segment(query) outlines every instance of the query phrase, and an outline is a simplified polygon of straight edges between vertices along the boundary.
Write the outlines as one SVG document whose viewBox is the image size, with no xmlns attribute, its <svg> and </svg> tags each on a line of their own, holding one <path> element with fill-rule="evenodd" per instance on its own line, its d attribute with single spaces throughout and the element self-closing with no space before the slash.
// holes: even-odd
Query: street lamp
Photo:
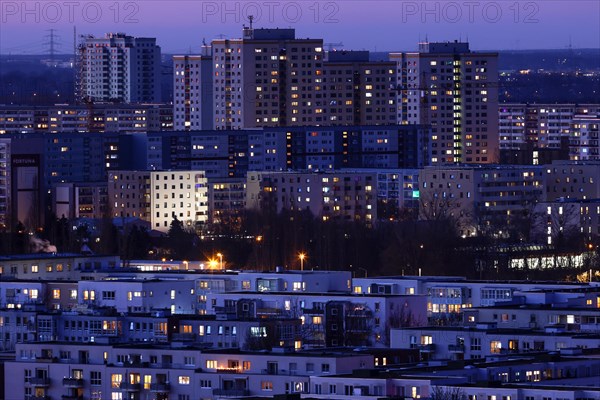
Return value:
<svg viewBox="0 0 600 400">
<path fill-rule="evenodd" d="M 302 252 L 300 254 L 299 252 L 298 258 L 300 259 L 301 265 L 301 271 L 303 271 L 304 261 L 306 257 L 306 254 Z"/>
<path fill-rule="evenodd" d="M 218 252 L 217 257 L 219 257 L 220 263 L 220 269 L 223 270 L 223 254 Z"/>
</svg>

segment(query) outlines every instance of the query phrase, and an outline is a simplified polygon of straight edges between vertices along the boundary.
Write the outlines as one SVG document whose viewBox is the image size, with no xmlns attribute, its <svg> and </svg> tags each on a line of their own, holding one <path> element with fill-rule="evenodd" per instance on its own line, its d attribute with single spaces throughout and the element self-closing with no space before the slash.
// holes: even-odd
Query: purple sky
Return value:
<svg viewBox="0 0 600 400">
<path fill-rule="evenodd" d="M 215 1 L 145 0 L 141 1 L 109 0 L 84 1 L 70 0 L 11 1 L 0 0 L 0 53 L 38 53 L 44 50 L 42 43 L 47 29 L 54 28 L 61 40 L 61 52 L 71 52 L 73 40 L 73 25 L 77 26 L 77 32 L 100 35 L 108 31 L 125 32 L 132 35 L 155 37 L 165 53 L 197 51 L 204 37 L 208 41 L 222 34 L 228 37 L 239 37 L 246 15 L 255 15 L 255 27 L 296 27 L 297 37 L 322 37 L 327 42 L 343 42 L 346 49 L 391 50 L 415 50 L 417 42 L 427 36 L 430 41 L 462 39 L 468 38 L 473 49 L 500 49 L 565 48 L 571 42 L 574 48 L 600 48 L 600 1 L 558 0 L 520 1 L 516 0 L 476 1 L 469 0 L 449 1 L 416 1 L 394 0 L 383 1 L 345 0 L 340 1 L 312 0 L 284 1 L 271 0 L 257 1 Z"/>
</svg>

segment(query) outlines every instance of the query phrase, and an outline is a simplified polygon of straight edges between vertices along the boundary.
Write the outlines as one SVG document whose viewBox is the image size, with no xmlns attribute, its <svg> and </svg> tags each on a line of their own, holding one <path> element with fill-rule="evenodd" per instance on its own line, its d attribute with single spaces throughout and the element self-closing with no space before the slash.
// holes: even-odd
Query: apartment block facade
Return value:
<svg viewBox="0 0 600 400">
<path fill-rule="evenodd" d="M 484 230 L 491 226 L 502 226 L 510 223 L 513 218 L 526 217 L 532 212 L 535 205 L 543 196 L 542 166 L 487 166 L 471 167 L 466 166 L 453 168 L 428 167 L 421 170 L 419 179 L 420 185 L 420 219 L 431 220 L 442 217 L 449 217 L 456 220 L 462 235 L 475 235 L 480 229 Z"/>
<path fill-rule="evenodd" d="M 600 104 L 533 104 L 510 103 L 499 105 L 499 125 L 500 149 L 521 149 L 526 143 L 532 143 L 536 149 L 552 148 L 556 149 L 561 147 L 562 138 L 569 138 L 571 134 L 573 118 L 582 115 L 592 116 L 600 114 Z"/>
<path fill-rule="evenodd" d="M 213 224 L 223 223 L 228 224 L 230 223 L 236 226 L 237 218 L 245 208 L 246 202 L 246 180 L 242 178 L 232 178 L 230 179 L 209 179 L 208 184 L 208 193 L 209 221 Z"/>
<path fill-rule="evenodd" d="M 532 216 L 531 231 L 532 238 L 538 242 L 545 243 L 549 245 L 554 244 L 562 245 L 579 237 L 583 237 L 585 243 L 593 249 L 595 243 L 600 235 L 600 199 L 587 200 L 569 199 L 557 199 L 559 200 L 538 203 L 535 208 Z"/>
<path fill-rule="evenodd" d="M 0 106 L 0 134 L 41 133 L 75 133 L 104 132 L 108 133 L 127 132 L 153 132 L 173 129 L 173 110 L 171 106 L 160 104 L 94 104 L 89 106 L 76 105 L 36 106 Z"/>
<path fill-rule="evenodd" d="M 468 43 L 446 42 L 442 43 L 419 43 L 419 52 L 411 53 L 390 53 L 390 61 L 396 61 L 398 93 L 398 123 L 431 125 L 431 164 L 481 163 L 488 164 L 497 162 L 499 158 L 498 127 L 498 112 L 497 53 L 471 52 Z"/>
<path fill-rule="evenodd" d="M 569 141 L 569 151 L 570 159 L 574 161 L 600 161 L 600 116 L 576 116 L 572 118 L 571 128 L 572 132 Z"/>
<path fill-rule="evenodd" d="M 598 178 L 600 171 L 600 163 L 592 161 L 585 162 L 579 161 L 563 161 L 557 160 L 543 167 L 543 176 L 545 191 L 545 201 L 553 201 L 561 199 L 571 199 L 588 200 L 600 198 L 600 182 Z"/>
<path fill-rule="evenodd" d="M 212 70 L 213 63 L 210 53 L 210 47 L 203 47 L 203 55 L 179 55 L 173 56 L 174 77 L 173 90 L 173 129 L 177 131 L 183 131 L 213 129 L 213 109 Z"/>
<path fill-rule="evenodd" d="M 328 170 L 344 168 L 414 169 L 426 165 L 429 155 L 428 128 L 420 126 L 410 126 L 390 125 L 370 126 L 343 126 L 277 127 L 225 132 L 217 130 L 209 131 L 172 132 L 150 133 L 147 137 L 147 169 L 191 169 L 204 170 L 208 178 L 219 178 L 244 177 L 248 171 L 278 171 L 290 169 L 299 170 Z"/>
<path fill-rule="evenodd" d="M 68 219 L 85 218 L 101 218 L 108 215 L 108 191 L 106 182 L 90 183 L 87 184 L 83 183 L 61 183 L 54 186 L 52 202 L 52 209 L 55 215 L 59 218 L 63 216 Z"/>
<path fill-rule="evenodd" d="M 377 220 L 377 200 L 376 173 L 339 172 L 325 173 L 249 172 L 247 186 L 247 208 L 259 208 L 272 202 L 276 210 L 310 210 L 313 215 L 324 220 L 335 219 L 358 221 L 370 224 Z"/>
<path fill-rule="evenodd" d="M 186 226 L 193 227 L 208 221 L 208 193 L 207 180 L 203 171 L 114 171 L 109 174 L 108 185 L 108 191 L 109 205 L 114 217 L 137 217 L 151 223 L 151 228 L 156 230 L 165 232 L 169 230 L 171 222 L 176 218 Z"/>
<path fill-rule="evenodd" d="M 154 38 L 138 38 L 119 33 L 108 33 L 102 38 L 96 38 L 92 36 L 85 37 L 78 47 L 77 61 L 78 77 L 76 98 L 83 102 L 111 102 L 115 101 L 125 103 L 155 103 L 160 101 L 160 69 L 161 51 Z"/>
<path fill-rule="evenodd" d="M 321 124 L 324 120 L 323 75 L 323 39 L 296 39 L 294 29 L 262 29 L 244 28 L 242 39 L 216 39 L 212 41 L 215 129 L 239 129 L 263 126 L 289 126 Z"/>
<path fill-rule="evenodd" d="M 173 348 L 154 346 L 116 346 L 96 344 L 82 345 L 77 349 L 66 343 L 21 344 L 16 348 L 17 358 L 6 370 L 5 380 L 23 383 L 11 388 L 11 395 L 15 398 L 42 397 L 56 397 L 71 398 L 84 397 L 97 400 L 109 396 L 113 398 L 145 398 L 149 396 L 160 399 L 175 398 L 179 399 L 235 397 L 244 396 L 270 396 L 276 393 L 309 393 L 309 376 L 316 373 L 331 375 L 347 373 L 360 368 L 372 368 L 374 363 L 372 355 L 338 352 L 265 354 L 233 350 L 223 351 L 206 351 L 192 347 Z"/>
<path fill-rule="evenodd" d="M 325 111 L 327 118 L 322 125 L 387 125 L 396 123 L 396 78 L 394 62 L 378 62 L 370 61 L 368 51 L 332 51 L 327 53 L 327 59 L 324 64 L 324 96 L 326 100 Z"/>
<path fill-rule="evenodd" d="M 11 219 L 11 197 L 12 193 L 11 188 L 11 139 L 0 138 L 0 228 L 4 229 L 8 227 Z"/>
</svg>

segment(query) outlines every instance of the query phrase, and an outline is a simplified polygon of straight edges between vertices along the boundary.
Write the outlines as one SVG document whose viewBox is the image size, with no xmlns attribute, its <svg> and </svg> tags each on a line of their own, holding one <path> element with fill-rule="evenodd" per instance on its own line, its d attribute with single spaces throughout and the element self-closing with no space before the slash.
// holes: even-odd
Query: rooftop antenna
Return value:
<svg viewBox="0 0 600 400">
<path fill-rule="evenodd" d="M 202 43 L 201 51 L 201 55 L 205 56 L 209 56 L 210 48 L 210 47 L 207 43 L 205 38 L 203 38 Z"/>
<path fill-rule="evenodd" d="M 253 23 L 254 17 L 253 15 L 249 15 L 248 18 L 250 26 L 248 27 L 251 29 L 253 29 Z"/>
</svg>

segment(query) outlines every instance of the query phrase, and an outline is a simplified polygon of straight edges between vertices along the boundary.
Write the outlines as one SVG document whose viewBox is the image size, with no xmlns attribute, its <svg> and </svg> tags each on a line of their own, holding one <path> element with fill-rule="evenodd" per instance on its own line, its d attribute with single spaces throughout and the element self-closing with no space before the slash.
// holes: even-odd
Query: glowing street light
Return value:
<svg viewBox="0 0 600 400">
<path fill-rule="evenodd" d="M 298 257 L 301 263 L 301 271 L 303 271 L 304 261 L 306 257 L 306 254 L 302 252 L 300 253 L 299 253 Z"/>
<path fill-rule="evenodd" d="M 217 257 L 219 257 L 220 263 L 220 269 L 223 270 L 223 254 L 219 252 L 218 254 L 217 252 Z"/>
<path fill-rule="evenodd" d="M 210 270 L 211 269 L 217 269 L 218 265 L 218 261 L 215 259 L 213 258 L 208 260 L 210 261 L 208 262 Z"/>
</svg>

